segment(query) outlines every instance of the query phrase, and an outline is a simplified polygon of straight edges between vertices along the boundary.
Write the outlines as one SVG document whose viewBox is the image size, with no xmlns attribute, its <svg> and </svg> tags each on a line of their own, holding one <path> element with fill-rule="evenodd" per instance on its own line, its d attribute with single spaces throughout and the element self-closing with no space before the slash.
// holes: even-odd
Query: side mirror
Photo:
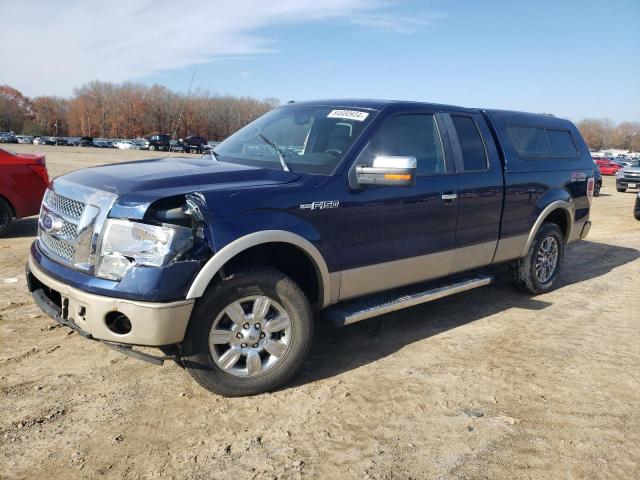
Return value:
<svg viewBox="0 0 640 480">
<path fill-rule="evenodd" d="M 372 166 L 368 166 L 360 165 L 356 166 L 356 170 L 357 184 L 362 185 L 410 186 L 415 183 L 415 179 L 417 164 L 416 158 L 411 156 L 379 156 L 374 159 Z"/>
</svg>

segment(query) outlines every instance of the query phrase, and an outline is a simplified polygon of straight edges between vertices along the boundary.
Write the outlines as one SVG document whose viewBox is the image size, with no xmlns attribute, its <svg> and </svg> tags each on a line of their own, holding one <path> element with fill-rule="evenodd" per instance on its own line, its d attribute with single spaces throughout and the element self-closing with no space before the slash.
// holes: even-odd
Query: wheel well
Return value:
<svg viewBox="0 0 640 480">
<path fill-rule="evenodd" d="M 567 212 L 563 209 L 558 208 L 550 213 L 545 219 L 544 222 L 549 223 L 553 223 L 557 225 L 561 230 L 565 239 L 568 240 L 569 222 L 569 216 Z"/>
<path fill-rule="evenodd" d="M 279 270 L 298 284 L 312 304 L 319 302 L 319 273 L 314 263 L 304 251 L 293 245 L 282 242 L 275 242 L 258 245 L 243 251 L 228 261 L 223 267 L 226 274 L 242 269 L 258 265 L 265 265 Z"/>
</svg>

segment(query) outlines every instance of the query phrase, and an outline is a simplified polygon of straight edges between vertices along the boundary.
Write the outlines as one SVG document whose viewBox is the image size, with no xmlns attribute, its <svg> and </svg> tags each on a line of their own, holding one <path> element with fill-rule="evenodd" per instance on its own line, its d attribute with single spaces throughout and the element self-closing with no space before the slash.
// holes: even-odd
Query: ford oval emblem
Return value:
<svg viewBox="0 0 640 480">
<path fill-rule="evenodd" d="M 52 233 L 61 229 L 61 222 L 51 213 L 47 212 L 43 217 L 41 222 L 44 229 L 47 233 Z"/>
</svg>

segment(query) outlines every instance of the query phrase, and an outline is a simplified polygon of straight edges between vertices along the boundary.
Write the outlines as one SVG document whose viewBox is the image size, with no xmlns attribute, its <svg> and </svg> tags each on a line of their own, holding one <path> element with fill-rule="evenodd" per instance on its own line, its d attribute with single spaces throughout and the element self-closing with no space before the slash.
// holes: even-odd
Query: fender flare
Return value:
<svg viewBox="0 0 640 480">
<path fill-rule="evenodd" d="M 269 243 L 288 243 L 300 249 L 307 255 L 314 265 L 318 276 L 319 292 L 318 306 L 325 307 L 331 299 L 331 292 L 330 275 L 325 261 L 319 250 L 310 242 L 299 235 L 283 230 L 264 230 L 266 231 L 255 232 L 238 238 L 225 246 L 211 257 L 200 271 L 194 280 L 186 296 L 187 300 L 201 297 L 213 278 L 225 264 L 235 256 L 252 247 Z"/>
<path fill-rule="evenodd" d="M 547 205 L 538 216 L 529 234 L 521 255 L 522 258 L 526 255 L 539 229 L 548 216 L 555 210 L 562 210 L 567 216 L 567 231 L 565 235 L 567 243 L 571 237 L 572 229 L 575 217 L 574 206 L 572 203 L 564 200 L 556 200 Z"/>
</svg>

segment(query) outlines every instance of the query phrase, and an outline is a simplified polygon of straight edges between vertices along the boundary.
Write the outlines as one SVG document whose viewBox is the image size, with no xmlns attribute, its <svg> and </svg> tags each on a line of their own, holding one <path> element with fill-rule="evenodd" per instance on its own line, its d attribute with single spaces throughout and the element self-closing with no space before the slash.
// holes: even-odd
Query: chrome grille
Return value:
<svg viewBox="0 0 640 480">
<path fill-rule="evenodd" d="M 50 189 L 44 199 L 40 217 L 40 226 L 39 231 L 42 244 L 50 254 L 61 259 L 66 262 L 73 263 L 75 258 L 78 232 L 78 224 L 85 207 L 84 203 L 59 194 Z M 43 218 L 49 211 L 53 214 L 61 221 L 62 226 L 59 230 L 51 232 L 45 231 L 42 227 Z"/>
<path fill-rule="evenodd" d="M 68 265 L 93 274 L 100 233 L 109 211 L 118 196 L 113 193 L 70 182 L 60 177 L 54 180 L 45 195 L 42 205 L 38 231 L 39 241 L 39 248 L 51 259 Z M 47 214 L 54 217 L 53 224 Z M 48 228 L 44 228 L 45 223 Z"/>
<path fill-rule="evenodd" d="M 68 198 L 58 194 L 51 190 L 50 190 L 45 200 L 46 205 L 58 213 L 77 220 L 81 217 L 85 204 L 79 201 Z"/>
<path fill-rule="evenodd" d="M 68 239 L 75 240 L 75 239 L 77 235 L 77 225 L 74 224 L 66 221 L 67 220 L 63 220 L 63 226 L 61 230 L 61 236 Z"/>
<path fill-rule="evenodd" d="M 40 238 L 45 247 L 53 254 L 59 257 L 68 262 L 72 262 L 74 255 L 75 251 L 75 247 L 68 243 L 58 239 L 42 231 Z"/>
</svg>

